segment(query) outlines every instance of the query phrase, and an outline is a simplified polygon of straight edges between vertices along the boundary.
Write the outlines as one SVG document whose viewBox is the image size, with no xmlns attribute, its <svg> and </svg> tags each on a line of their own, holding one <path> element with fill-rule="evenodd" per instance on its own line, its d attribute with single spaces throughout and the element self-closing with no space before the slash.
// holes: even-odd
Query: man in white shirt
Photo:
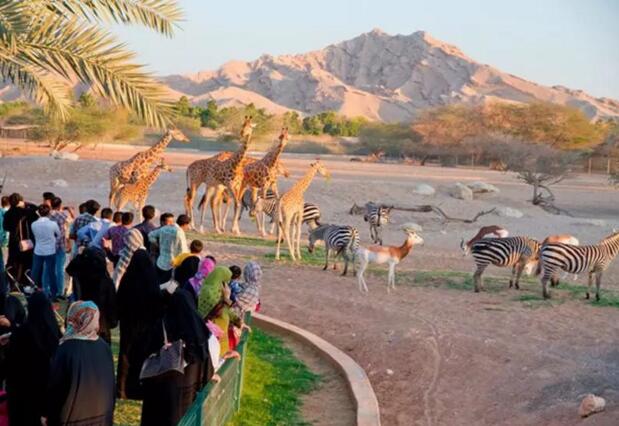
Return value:
<svg viewBox="0 0 619 426">
<path fill-rule="evenodd" d="M 32 278 L 38 287 L 43 289 L 49 297 L 54 299 L 59 296 L 58 291 L 59 287 L 55 275 L 57 239 L 62 235 L 56 222 L 52 221 L 49 217 L 51 209 L 48 205 L 42 204 L 38 209 L 39 219 L 32 224 L 32 232 L 35 241 L 32 272 Z M 43 273 L 45 273 L 45 279 L 43 279 Z"/>
</svg>

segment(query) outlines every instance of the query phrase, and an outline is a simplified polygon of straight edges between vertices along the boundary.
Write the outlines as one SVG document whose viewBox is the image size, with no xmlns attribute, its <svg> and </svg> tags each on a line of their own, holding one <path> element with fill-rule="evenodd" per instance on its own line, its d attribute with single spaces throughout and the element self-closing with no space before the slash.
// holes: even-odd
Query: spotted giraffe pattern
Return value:
<svg viewBox="0 0 619 426">
<path fill-rule="evenodd" d="M 278 230 L 276 252 L 276 259 L 280 259 L 280 246 L 283 237 L 287 243 L 290 255 L 293 260 L 301 260 L 301 255 L 300 248 L 301 228 L 304 206 L 304 195 L 311 183 L 317 173 L 328 178 L 329 172 L 318 159 L 317 161 L 311 164 L 309 169 L 303 177 L 299 180 L 285 193 L 280 198 L 276 208 Z"/>
<path fill-rule="evenodd" d="M 110 182 L 109 205 L 114 205 L 114 198 L 117 192 L 123 185 L 136 183 L 140 179 L 149 172 L 150 167 L 160 159 L 164 151 L 172 140 L 177 140 L 181 142 L 189 142 L 190 140 L 179 129 L 168 129 L 157 143 L 148 149 L 138 153 L 126 160 L 115 163 L 110 169 Z"/>
<path fill-rule="evenodd" d="M 121 187 L 118 191 L 115 198 L 115 207 L 116 211 L 121 211 L 127 204 L 132 203 L 136 211 L 140 212 L 143 206 L 145 205 L 150 189 L 157 179 L 163 170 L 170 172 L 173 170 L 162 159 L 160 163 L 146 175 L 138 180 L 134 183 L 127 184 Z"/>
</svg>

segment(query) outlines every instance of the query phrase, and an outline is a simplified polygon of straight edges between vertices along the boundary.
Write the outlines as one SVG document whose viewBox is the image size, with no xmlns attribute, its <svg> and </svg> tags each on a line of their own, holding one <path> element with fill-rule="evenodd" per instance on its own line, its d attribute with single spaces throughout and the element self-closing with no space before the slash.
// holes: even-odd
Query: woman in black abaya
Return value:
<svg viewBox="0 0 619 426">
<path fill-rule="evenodd" d="M 51 361 L 56 351 L 61 334 L 50 301 L 43 292 L 38 292 L 31 296 L 28 302 L 28 317 L 25 323 L 14 331 L 10 337 L 7 353 L 7 378 L 6 382 L 7 386 L 10 424 L 28 426 L 40 426 L 43 412 L 44 401 L 49 377 Z"/>
<path fill-rule="evenodd" d="M 111 330 L 117 326 L 118 320 L 116 296 L 116 290 L 107 269 L 106 259 L 104 252 L 97 248 L 89 247 L 71 261 L 66 269 L 67 273 L 74 279 L 74 287 L 77 291 L 76 298 L 79 300 L 92 301 L 98 306 L 100 313 L 99 336 L 109 344 L 111 343 Z"/>
<path fill-rule="evenodd" d="M 142 388 L 139 378 L 142 365 L 148 354 L 145 348 L 145 342 L 152 327 L 161 318 L 161 297 L 156 269 L 143 245 L 143 237 L 139 230 L 132 229 L 125 238 L 126 246 L 123 250 L 115 271 L 115 277 L 119 278 L 120 282 L 117 295 L 118 317 L 120 325 L 120 341 L 117 383 L 117 394 L 120 399 L 142 400 Z"/>
<path fill-rule="evenodd" d="M 164 315 L 162 321 L 158 321 L 152 329 L 147 345 L 149 354 L 158 352 L 164 343 L 164 339 L 162 326 L 165 326 L 168 341 L 172 342 L 182 339 L 185 345 L 184 358 L 187 365 L 184 370 L 184 375 L 174 371 L 160 376 L 143 380 L 144 400 L 142 408 L 141 426 L 159 426 L 176 425 L 194 401 L 198 392 L 213 375 L 213 367 L 211 363 L 208 348 L 208 339 L 210 334 L 204 322 L 197 312 L 192 301 L 191 296 L 186 290 L 176 288 L 171 295 L 169 290 L 164 290 L 163 296 L 164 304 Z"/>
</svg>

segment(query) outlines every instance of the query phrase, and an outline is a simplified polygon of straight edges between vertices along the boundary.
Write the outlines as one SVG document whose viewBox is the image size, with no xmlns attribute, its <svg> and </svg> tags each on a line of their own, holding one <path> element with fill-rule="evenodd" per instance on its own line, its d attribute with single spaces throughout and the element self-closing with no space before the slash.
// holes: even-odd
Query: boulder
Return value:
<svg viewBox="0 0 619 426">
<path fill-rule="evenodd" d="M 605 407 L 605 402 L 604 398 L 595 396 L 594 394 L 587 394 L 580 404 L 578 412 L 581 417 L 587 417 L 592 414 L 603 411 Z"/>
<path fill-rule="evenodd" d="M 52 151 L 51 155 L 54 159 L 75 161 L 79 160 L 79 155 L 75 153 L 69 153 L 56 151 Z"/>
<path fill-rule="evenodd" d="M 469 201 L 473 200 L 473 191 L 465 185 L 459 182 L 448 187 L 447 190 L 448 193 L 451 197 L 464 200 Z"/>
<path fill-rule="evenodd" d="M 51 186 L 54 187 L 59 187 L 63 188 L 68 187 L 68 183 L 65 180 L 61 179 L 58 179 L 51 181 Z"/>
<path fill-rule="evenodd" d="M 434 195 L 436 191 L 433 187 L 429 185 L 424 183 L 413 185 L 412 192 L 419 195 L 429 196 Z"/>
<path fill-rule="evenodd" d="M 466 184 L 467 187 L 472 190 L 474 194 L 479 194 L 486 193 L 497 194 L 501 191 L 497 187 L 491 184 L 479 181 L 471 182 Z"/>
<path fill-rule="evenodd" d="M 504 206 L 500 206 L 495 208 L 494 214 L 500 217 L 515 218 L 522 218 L 524 215 L 521 211 L 514 208 Z"/>
</svg>

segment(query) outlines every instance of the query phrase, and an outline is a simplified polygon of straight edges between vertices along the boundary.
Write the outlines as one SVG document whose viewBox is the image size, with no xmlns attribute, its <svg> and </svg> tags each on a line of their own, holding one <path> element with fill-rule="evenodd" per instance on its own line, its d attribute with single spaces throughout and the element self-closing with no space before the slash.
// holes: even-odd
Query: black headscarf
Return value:
<svg viewBox="0 0 619 426">
<path fill-rule="evenodd" d="M 164 298 L 165 310 L 164 319 L 169 341 L 173 341 L 182 339 L 185 344 L 185 359 L 190 363 L 198 361 L 203 362 L 209 357 L 208 345 L 209 331 L 192 302 L 191 295 L 185 290 L 177 288 L 172 295 L 164 291 Z"/>
<path fill-rule="evenodd" d="M 197 256 L 190 256 L 184 260 L 174 271 L 174 279 L 178 282 L 181 287 L 186 287 L 187 283 L 190 278 L 194 277 L 198 270 L 199 265 L 202 260 Z"/>
<path fill-rule="evenodd" d="M 80 293 L 77 298 L 80 300 L 91 300 L 91 296 L 87 298 L 82 293 L 92 293 L 88 287 L 98 283 L 103 279 L 107 279 L 111 280 L 107 268 L 105 253 L 100 249 L 93 247 L 88 247 L 80 254 L 73 259 L 66 268 L 67 273 L 78 280 Z"/>
<path fill-rule="evenodd" d="M 149 322 L 161 317 L 161 297 L 159 288 L 157 271 L 146 250 L 142 248 L 135 251 L 127 268 L 119 284 L 117 296 L 119 319 L 120 321 L 135 320 Z"/>
<path fill-rule="evenodd" d="M 52 306 L 51 302 L 43 292 L 36 292 L 28 299 L 28 314 L 26 322 L 23 326 L 30 332 L 36 349 L 42 354 L 49 357 L 55 352 L 61 335 Z"/>
</svg>

